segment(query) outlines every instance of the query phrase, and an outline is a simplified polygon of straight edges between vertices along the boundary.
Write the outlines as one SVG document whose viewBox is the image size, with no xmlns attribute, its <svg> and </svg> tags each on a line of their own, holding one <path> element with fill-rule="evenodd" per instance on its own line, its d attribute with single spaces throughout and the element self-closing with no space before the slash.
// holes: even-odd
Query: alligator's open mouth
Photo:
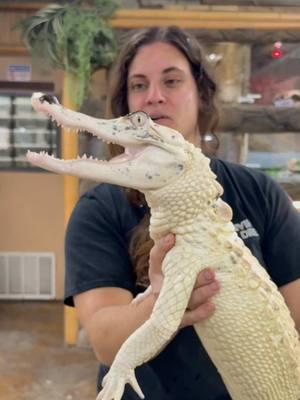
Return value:
<svg viewBox="0 0 300 400">
<path fill-rule="evenodd" d="M 32 105 L 34 109 L 47 115 L 57 126 L 62 128 L 67 135 L 69 131 L 75 133 L 86 132 L 100 140 L 105 144 L 115 144 L 123 148 L 123 152 L 108 159 L 100 160 L 96 157 L 92 156 L 88 156 L 85 154 L 74 159 L 63 160 L 59 160 L 60 163 L 72 162 L 73 165 L 84 161 L 91 163 L 99 163 L 120 164 L 129 163 L 142 155 L 152 144 L 149 143 L 149 116 L 142 111 L 138 111 L 127 115 L 127 116 L 109 120 L 94 118 L 72 110 L 69 110 L 60 105 L 58 101 L 55 97 L 41 94 L 36 92 L 32 97 Z M 29 151 L 27 155 L 27 159 L 34 164 L 42 166 L 47 164 L 47 160 L 53 164 L 53 156 L 44 152 L 38 153 L 34 153 Z M 154 115 L 158 118 L 162 115 Z"/>
<path fill-rule="evenodd" d="M 92 132 L 89 132 L 85 130 L 75 129 L 62 124 L 57 121 L 52 115 L 48 113 L 48 117 L 59 127 L 67 131 L 77 131 L 78 135 L 81 132 L 86 132 L 101 141 L 107 145 L 115 144 L 123 148 L 123 152 L 115 156 L 111 157 L 108 161 L 110 163 L 116 163 L 127 162 L 136 158 L 147 148 L 147 145 L 128 145 L 125 147 L 118 143 L 104 140 L 96 134 Z M 77 157 L 77 160 L 83 160 L 81 159 L 97 162 L 104 162 L 108 160 L 102 160 L 92 156 L 88 156 L 86 154 Z M 43 156 L 47 155 L 47 153 L 43 152 Z"/>
<path fill-rule="evenodd" d="M 137 146 L 128 146 L 124 148 L 124 152 L 116 156 L 112 157 L 109 161 L 109 163 L 118 163 L 127 162 L 132 160 L 136 158 L 142 153 L 145 151 L 148 146 L 146 145 L 141 145 Z"/>
</svg>

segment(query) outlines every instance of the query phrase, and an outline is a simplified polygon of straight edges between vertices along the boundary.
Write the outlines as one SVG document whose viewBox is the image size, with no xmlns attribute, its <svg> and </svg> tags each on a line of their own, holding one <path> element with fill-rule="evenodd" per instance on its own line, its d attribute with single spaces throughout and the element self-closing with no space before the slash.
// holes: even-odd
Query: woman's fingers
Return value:
<svg viewBox="0 0 300 400">
<path fill-rule="evenodd" d="M 168 234 L 155 243 L 153 247 L 150 252 L 149 263 L 149 278 L 153 293 L 159 293 L 163 282 L 162 263 L 165 256 L 170 249 L 174 246 L 175 242 L 175 236 L 172 234 Z"/>
<path fill-rule="evenodd" d="M 175 242 L 175 235 L 171 234 L 167 235 L 156 242 L 155 243 L 150 252 L 150 256 L 149 261 L 151 272 L 158 271 L 156 272 L 161 271 L 161 266 L 164 258 L 167 252 L 174 246 Z"/>
<path fill-rule="evenodd" d="M 214 270 L 208 267 L 204 269 L 198 274 L 198 276 L 195 285 L 195 287 L 200 287 L 204 285 L 208 284 L 214 281 L 216 277 L 215 274 Z"/>
<path fill-rule="evenodd" d="M 188 304 L 188 310 L 192 310 L 196 308 L 200 305 L 208 301 L 218 292 L 220 288 L 220 284 L 216 279 L 214 271 L 208 268 L 206 268 L 199 274 Z"/>
<path fill-rule="evenodd" d="M 220 283 L 216 279 L 215 273 L 211 268 L 206 268 L 199 273 L 195 286 L 192 292 L 191 297 L 188 304 L 188 308 L 185 313 L 181 325 L 181 327 L 192 325 L 198 322 L 207 318 L 212 315 L 215 309 L 215 305 L 213 303 L 213 296 L 219 291 L 220 287 Z"/>
<path fill-rule="evenodd" d="M 182 328 L 189 326 L 206 319 L 210 316 L 212 315 L 215 310 L 215 306 L 212 301 L 208 301 L 204 303 L 203 303 L 198 307 L 192 310 L 187 310 L 185 313 L 180 326 Z"/>
</svg>

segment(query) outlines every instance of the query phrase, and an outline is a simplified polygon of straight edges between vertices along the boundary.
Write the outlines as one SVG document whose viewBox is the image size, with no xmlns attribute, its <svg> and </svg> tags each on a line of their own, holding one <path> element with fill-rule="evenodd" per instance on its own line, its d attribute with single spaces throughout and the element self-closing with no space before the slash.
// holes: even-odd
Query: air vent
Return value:
<svg viewBox="0 0 300 400">
<path fill-rule="evenodd" d="M 0 299 L 28 299 L 46 300 L 55 298 L 55 257 L 53 253 L 42 253 L 0 252 Z"/>
</svg>

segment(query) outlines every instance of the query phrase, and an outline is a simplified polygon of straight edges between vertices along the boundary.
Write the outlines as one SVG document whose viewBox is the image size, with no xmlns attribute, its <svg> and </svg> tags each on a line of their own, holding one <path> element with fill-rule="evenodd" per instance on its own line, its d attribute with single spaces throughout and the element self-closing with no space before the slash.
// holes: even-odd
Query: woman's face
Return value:
<svg viewBox="0 0 300 400">
<path fill-rule="evenodd" d="M 183 134 L 185 138 L 197 146 L 199 145 L 198 112 L 200 103 L 196 83 L 191 72 L 190 66 L 184 55 L 175 46 L 161 42 L 157 42 L 141 47 L 138 51 L 129 68 L 128 77 L 128 106 L 130 112 L 141 110 L 149 114 L 154 121 L 159 124 L 171 127 Z"/>
</svg>

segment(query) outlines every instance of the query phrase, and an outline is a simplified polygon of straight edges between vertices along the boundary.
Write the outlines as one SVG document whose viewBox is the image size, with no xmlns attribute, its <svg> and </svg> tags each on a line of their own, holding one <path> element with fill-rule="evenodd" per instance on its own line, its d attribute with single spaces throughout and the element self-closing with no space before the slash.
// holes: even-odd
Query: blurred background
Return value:
<svg viewBox="0 0 300 400">
<path fill-rule="evenodd" d="M 59 157 L 69 158 L 84 153 L 101 158 L 107 158 L 107 148 L 85 132 L 77 136 L 67 134 L 46 117 L 34 113 L 30 103 L 31 93 L 37 91 L 54 95 L 65 105 L 93 116 L 105 117 L 109 74 L 120 44 L 133 30 L 154 25 L 177 25 L 191 31 L 203 46 L 207 65 L 219 86 L 218 98 L 221 117 L 218 133 L 220 147 L 216 150 L 214 135 L 207 131 L 207 150 L 218 157 L 264 171 L 278 181 L 295 202 L 300 199 L 300 0 L 177 0 L 125 0 L 118 3 L 111 2 L 111 9 L 103 13 L 94 1 L 55 2 L 55 6 L 45 1 L 0 1 L 0 177 L 0 344 L 1 348 L 0 369 L 0 398 L 7 400 L 94 399 L 97 364 L 73 310 L 62 305 L 64 270 L 64 232 L 71 211 L 79 195 L 95 183 L 55 175 L 35 168 L 27 163 L 25 156 L 28 149 L 39 151 L 44 150 Z M 87 34 L 79 19 L 83 9 L 93 25 L 100 18 L 108 23 L 106 28 L 110 36 L 110 53 L 104 55 L 101 49 L 101 32 L 93 39 L 95 46 L 86 57 L 92 65 L 88 76 L 80 75 L 80 61 L 75 60 L 73 42 L 69 40 L 70 48 L 63 48 L 75 67 L 71 71 L 56 59 L 54 63 L 48 62 L 47 54 L 36 51 L 53 45 L 50 50 L 57 56 L 56 43 L 52 43 L 53 31 L 49 30 L 47 41 L 34 50 L 28 32 L 34 32 L 32 16 L 40 20 L 46 13 L 53 18 L 67 3 L 70 8 L 69 33 L 77 32 L 82 47 Z"/>
</svg>

